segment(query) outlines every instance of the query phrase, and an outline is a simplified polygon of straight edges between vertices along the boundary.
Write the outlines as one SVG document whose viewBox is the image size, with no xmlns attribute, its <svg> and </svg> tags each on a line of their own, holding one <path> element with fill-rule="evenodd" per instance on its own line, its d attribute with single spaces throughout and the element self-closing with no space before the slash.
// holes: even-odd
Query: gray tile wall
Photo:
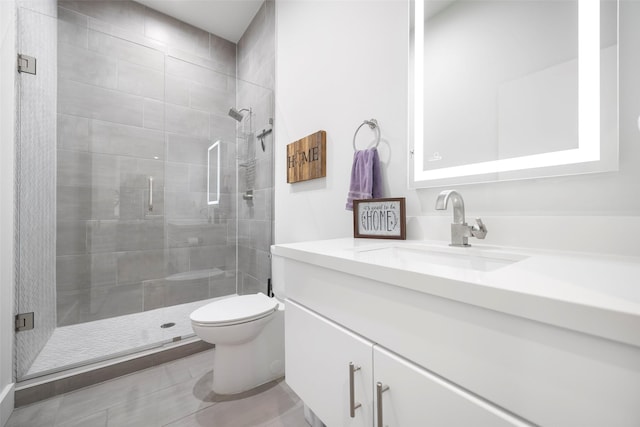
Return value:
<svg viewBox="0 0 640 427">
<path fill-rule="evenodd" d="M 242 107 L 251 106 L 254 113 L 253 121 L 254 135 L 248 139 L 238 138 L 238 148 L 240 156 L 245 159 L 255 159 L 255 169 L 249 172 L 246 167 L 239 170 L 240 195 L 248 189 L 253 189 L 254 198 L 250 203 L 239 198 L 238 207 L 238 261 L 239 293 L 244 294 L 267 291 L 267 280 L 271 275 L 269 248 L 273 240 L 273 208 L 274 188 L 273 133 L 265 138 L 265 151 L 262 150 L 259 140 L 254 137 L 263 130 L 270 128 L 269 120 L 274 114 L 274 100 L 273 96 L 275 69 L 275 5 L 273 0 L 266 0 L 238 43 L 238 85 L 237 92 L 238 106 Z M 253 177 L 246 178 L 247 172 L 252 173 Z"/>
<path fill-rule="evenodd" d="M 59 1 L 58 39 L 57 226 L 57 305 L 59 326 L 117 316 L 236 292 L 235 225 L 237 189 L 235 175 L 235 122 L 227 116 L 228 109 L 236 104 L 236 45 L 131 1 Z M 206 202 L 207 148 L 218 139 L 222 141 L 222 193 L 220 206 L 208 206 Z M 185 280 L 166 280 L 170 275 L 207 268 L 215 273 Z M 153 211 L 149 211 L 148 176 L 154 177 Z"/>
<path fill-rule="evenodd" d="M 274 90 L 275 72 L 275 0 L 266 0 L 259 10 L 244 34 L 238 42 L 238 79 L 245 81 L 250 82 L 268 89 Z"/>
</svg>

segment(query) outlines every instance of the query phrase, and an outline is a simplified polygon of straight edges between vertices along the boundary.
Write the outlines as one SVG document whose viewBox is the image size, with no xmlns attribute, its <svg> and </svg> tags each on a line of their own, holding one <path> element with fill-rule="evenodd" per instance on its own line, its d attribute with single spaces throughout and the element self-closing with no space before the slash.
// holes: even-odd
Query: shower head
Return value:
<svg viewBox="0 0 640 427">
<path fill-rule="evenodd" d="M 248 109 L 244 108 L 238 111 L 237 109 L 232 107 L 229 111 L 228 115 L 237 121 L 240 122 L 242 121 L 244 117 L 242 114 L 243 111 L 251 111 Z"/>
</svg>

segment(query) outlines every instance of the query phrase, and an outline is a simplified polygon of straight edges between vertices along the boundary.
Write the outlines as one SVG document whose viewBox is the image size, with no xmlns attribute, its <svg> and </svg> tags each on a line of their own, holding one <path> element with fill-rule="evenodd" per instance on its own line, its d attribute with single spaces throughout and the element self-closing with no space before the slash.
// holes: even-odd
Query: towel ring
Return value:
<svg viewBox="0 0 640 427">
<path fill-rule="evenodd" d="M 380 140 L 380 129 L 378 123 L 376 119 L 373 119 L 369 120 L 364 120 L 362 124 L 359 125 L 354 134 L 353 139 L 353 147 L 354 151 L 357 151 L 356 144 L 356 137 L 359 131 L 365 124 L 368 125 L 371 130 L 375 130 L 377 133 L 377 138 L 374 149 L 375 148 L 377 148 L 379 144 Z"/>
</svg>

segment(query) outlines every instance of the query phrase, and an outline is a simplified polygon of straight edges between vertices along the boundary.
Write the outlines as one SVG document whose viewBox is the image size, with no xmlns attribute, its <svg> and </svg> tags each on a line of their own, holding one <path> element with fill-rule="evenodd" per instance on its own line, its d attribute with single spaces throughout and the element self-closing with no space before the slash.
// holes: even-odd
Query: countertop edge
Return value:
<svg viewBox="0 0 640 427">
<path fill-rule="evenodd" d="M 487 309 L 560 327 L 596 336 L 629 345 L 640 347 L 640 314 L 615 310 L 605 307 L 584 304 L 482 284 L 474 283 L 384 266 L 361 262 L 326 253 L 310 251 L 283 245 L 274 245 L 271 250 L 273 255 L 330 269 L 415 291 L 420 292 Z M 362 264 L 366 264 L 366 268 L 362 268 Z"/>
</svg>

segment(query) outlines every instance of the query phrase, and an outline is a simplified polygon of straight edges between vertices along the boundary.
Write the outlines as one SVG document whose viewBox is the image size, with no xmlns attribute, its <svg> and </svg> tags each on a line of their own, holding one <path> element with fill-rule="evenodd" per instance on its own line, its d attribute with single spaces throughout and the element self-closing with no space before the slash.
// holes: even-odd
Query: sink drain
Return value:
<svg viewBox="0 0 640 427">
<path fill-rule="evenodd" d="M 173 322 L 168 322 L 170 323 L 165 323 L 160 326 L 162 328 L 169 328 L 175 326 L 175 323 Z"/>
</svg>

